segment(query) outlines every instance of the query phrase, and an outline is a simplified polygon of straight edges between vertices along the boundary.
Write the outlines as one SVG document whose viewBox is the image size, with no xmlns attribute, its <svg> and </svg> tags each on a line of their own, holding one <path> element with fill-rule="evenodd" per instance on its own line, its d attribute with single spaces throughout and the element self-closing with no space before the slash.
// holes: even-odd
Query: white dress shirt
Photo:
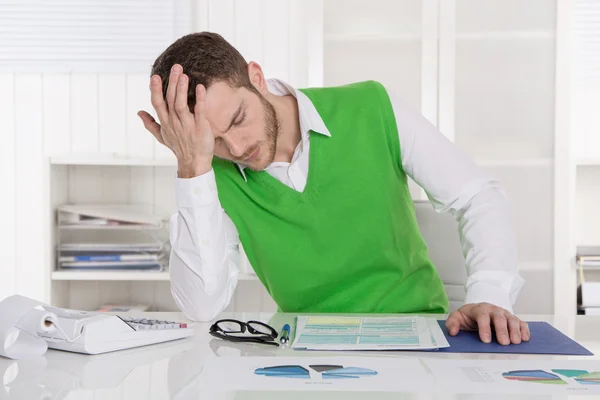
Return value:
<svg viewBox="0 0 600 400">
<path fill-rule="evenodd" d="M 459 232 L 465 258 L 468 277 L 466 285 L 466 303 L 488 302 L 512 311 L 512 307 L 524 282 L 518 274 L 516 239 L 510 221 L 508 201 L 499 183 L 490 177 L 421 115 L 388 90 L 397 124 L 400 142 L 402 168 L 424 190 L 436 211 L 452 213 L 459 223 Z M 241 262 L 239 234 L 235 226 L 220 204 L 213 169 L 207 173 L 193 178 L 176 180 L 178 210 L 171 218 L 171 252 L 170 263 L 171 291 L 178 306 L 189 318 L 199 321 L 211 320 L 227 307 L 237 285 Z M 298 104 L 301 139 L 290 162 L 273 162 L 265 171 L 297 191 L 304 190 L 309 166 L 309 130 L 325 135 L 332 136 L 308 96 L 279 80 L 268 80 L 269 92 L 276 95 L 295 95 Z"/>
</svg>

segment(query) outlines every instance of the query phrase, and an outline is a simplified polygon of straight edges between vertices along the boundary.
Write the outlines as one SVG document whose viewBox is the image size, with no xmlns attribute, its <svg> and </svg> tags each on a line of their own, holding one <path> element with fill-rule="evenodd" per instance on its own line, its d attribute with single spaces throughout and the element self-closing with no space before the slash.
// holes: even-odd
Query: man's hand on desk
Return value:
<svg viewBox="0 0 600 400">
<path fill-rule="evenodd" d="M 469 331 L 478 330 L 480 338 L 484 343 L 490 343 L 492 336 L 492 329 L 495 330 L 497 340 L 501 345 L 515 344 L 530 340 L 530 331 L 527 323 L 521 320 L 503 308 L 487 303 L 480 303 L 476 304 L 467 304 L 450 314 L 446 322 L 446 326 L 451 336 L 455 336 L 461 330 L 465 330 Z"/>
</svg>

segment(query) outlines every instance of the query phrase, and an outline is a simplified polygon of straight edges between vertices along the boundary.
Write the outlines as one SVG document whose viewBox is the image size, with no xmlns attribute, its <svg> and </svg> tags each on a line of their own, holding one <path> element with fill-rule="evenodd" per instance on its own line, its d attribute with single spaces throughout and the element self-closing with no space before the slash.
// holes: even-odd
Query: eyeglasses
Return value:
<svg viewBox="0 0 600 400">
<path fill-rule="evenodd" d="M 278 334 L 276 330 L 270 326 L 260 321 L 252 321 L 244 322 L 232 319 L 224 319 L 216 321 L 210 328 L 209 332 L 212 336 L 226 340 L 237 342 L 248 342 L 279 346 L 279 344 L 274 340 L 277 338 Z M 243 335 L 247 332 L 254 336 Z"/>
</svg>

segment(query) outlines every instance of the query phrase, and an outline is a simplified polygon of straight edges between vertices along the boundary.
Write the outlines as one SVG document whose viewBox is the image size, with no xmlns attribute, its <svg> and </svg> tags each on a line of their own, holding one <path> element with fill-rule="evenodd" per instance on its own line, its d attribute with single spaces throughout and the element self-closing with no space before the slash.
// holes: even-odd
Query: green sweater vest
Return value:
<svg viewBox="0 0 600 400">
<path fill-rule="evenodd" d="M 233 163 L 218 159 L 213 162 L 221 204 L 236 226 L 248 258 L 258 277 L 282 312 L 376 313 L 447 312 L 448 300 L 436 269 L 428 256 L 427 249 L 418 227 L 406 175 L 401 166 L 398 133 L 391 103 L 384 88 L 377 82 L 369 81 L 337 87 L 301 89 L 313 103 L 331 133 L 331 137 L 310 132 L 309 167 L 306 186 L 303 192 L 298 192 L 282 183 L 264 171 L 257 172 L 246 169 L 247 183 Z"/>
</svg>

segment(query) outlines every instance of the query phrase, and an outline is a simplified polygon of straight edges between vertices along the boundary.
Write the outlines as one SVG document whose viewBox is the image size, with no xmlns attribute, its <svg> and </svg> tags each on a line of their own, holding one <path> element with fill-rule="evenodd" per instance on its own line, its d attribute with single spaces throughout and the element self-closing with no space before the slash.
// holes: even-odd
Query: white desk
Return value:
<svg viewBox="0 0 600 400">
<path fill-rule="evenodd" d="M 196 333 L 192 338 L 157 345 L 94 356 L 89 356 L 50 350 L 41 358 L 15 361 L 0 357 L 0 399 L 24 399 L 28 400 L 47 399 L 127 399 L 209 399 L 206 393 L 208 389 L 201 381 L 204 360 L 208 357 L 231 357 L 232 364 L 236 357 L 253 356 L 293 356 L 299 353 L 287 348 L 282 349 L 263 345 L 230 343 L 214 338 L 208 334 L 209 323 L 195 324 Z M 485 354 L 473 354 L 388 352 L 385 357 L 441 357 L 445 358 L 550 360 L 555 359 L 591 359 L 600 360 L 600 317 L 583 316 L 564 318 L 548 316 L 521 316 L 526 320 L 546 320 L 596 354 L 592 357 Z M 444 399 L 507 398 L 506 396 L 488 395 L 484 397 L 472 395 L 417 393 L 368 393 L 362 392 L 346 393 L 320 392 L 229 392 L 215 398 L 222 399 L 295 399 L 299 398 L 322 399 L 352 399 L 357 398 L 381 399 Z M 225 313 L 219 317 L 243 320 L 258 319 L 271 322 L 273 327 L 279 330 L 283 323 L 293 321 L 294 314 Z M 180 313 L 144 313 L 149 317 L 164 320 L 186 320 Z M 568 397 L 519 395 L 508 398 L 539 399 L 560 399 Z M 311 356 L 333 355 L 331 353 L 311 352 Z"/>
</svg>

